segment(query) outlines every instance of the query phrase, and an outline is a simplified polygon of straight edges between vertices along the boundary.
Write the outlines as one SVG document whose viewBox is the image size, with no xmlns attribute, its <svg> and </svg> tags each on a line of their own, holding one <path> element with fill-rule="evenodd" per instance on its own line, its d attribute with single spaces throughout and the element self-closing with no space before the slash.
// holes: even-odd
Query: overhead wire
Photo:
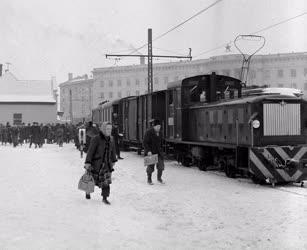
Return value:
<svg viewBox="0 0 307 250">
<path fill-rule="evenodd" d="M 153 41 L 160 39 L 168 34 L 181 26 L 206 11 L 213 7 L 220 2 L 224 0 L 218 0 L 213 3 L 199 11 L 195 14 L 190 17 L 182 22 L 176 25 L 170 29 L 153 39 Z M 137 48 L 130 53 L 131 54 L 147 46 L 148 44 L 149 43 L 145 43 L 145 44 Z"/>
<path fill-rule="evenodd" d="M 254 35 L 270 29 L 285 23 L 300 17 L 307 14 L 307 12 L 304 12 L 300 14 L 290 18 L 288 18 L 279 22 L 268 26 L 252 33 L 250 34 L 253 35 Z M 223 48 L 227 45 L 233 44 L 234 42 L 232 39 L 230 42 L 226 42 L 222 45 L 216 47 L 206 51 L 202 52 L 199 54 L 193 57 L 194 59 L 202 55 L 209 53 L 218 49 Z"/>
</svg>

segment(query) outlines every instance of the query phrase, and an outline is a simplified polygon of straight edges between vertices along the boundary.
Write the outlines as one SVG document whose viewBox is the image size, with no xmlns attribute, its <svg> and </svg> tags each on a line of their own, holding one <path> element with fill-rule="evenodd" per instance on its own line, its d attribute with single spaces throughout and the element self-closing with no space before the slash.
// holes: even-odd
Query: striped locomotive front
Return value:
<svg viewBox="0 0 307 250">
<path fill-rule="evenodd" d="M 292 147 L 288 146 L 278 147 L 273 146 L 271 147 L 267 147 L 251 148 L 249 151 L 249 166 L 250 172 L 260 180 L 268 180 L 275 182 L 299 182 L 307 179 L 307 146 L 300 146 Z"/>
</svg>

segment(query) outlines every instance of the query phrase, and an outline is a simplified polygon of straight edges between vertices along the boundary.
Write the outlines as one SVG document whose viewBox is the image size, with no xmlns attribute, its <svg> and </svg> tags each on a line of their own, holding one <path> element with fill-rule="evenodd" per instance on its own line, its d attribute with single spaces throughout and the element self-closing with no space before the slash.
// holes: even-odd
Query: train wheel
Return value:
<svg viewBox="0 0 307 250">
<path fill-rule="evenodd" d="M 205 171 L 207 170 L 207 166 L 204 161 L 200 160 L 197 161 L 197 167 L 200 169 L 198 170 Z"/>
<path fill-rule="evenodd" d="M 141 155 L 142 149 L 140 148 L 137 149 L 137 154 L 140 155 Z"/>
<path fill-rule="evenodd" d="M 186 167 L 190 167 L 191 165 L 190 159 L 186 157 L 183 157 L 182 161 L 182 165 Z"/>
<path fill-rule="evenodd" d="M 235 178 L 236 175 L 234 166 L 230 165 L 231 164 L 226 164 L 225 169 L 225 173 L 227 177 L 231 178 Z"/>
<path fill-rule="evenodd" d="M 260 179 L 253 174 L 251 174 L 251 181 L 252 179 L 253 183 L 258 184 L 264 184 L 264 181 Z"/>
</svg>

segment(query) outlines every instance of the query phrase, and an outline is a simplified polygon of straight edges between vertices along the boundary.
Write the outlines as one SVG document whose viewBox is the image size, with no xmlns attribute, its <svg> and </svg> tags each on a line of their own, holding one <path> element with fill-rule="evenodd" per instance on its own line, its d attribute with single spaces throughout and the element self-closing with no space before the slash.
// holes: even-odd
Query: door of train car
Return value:
<svg viewBox="0 0 307 250">
<path fill-rule="evenodd" d="M 129 108 L 129 101 L 128 99 L 124 99 L 123 102 L 123 138 L 125 141 L 129 141 L 129 126 L 128 122 L 129 112 L 128 114 Z"/>
<path fill-rule="evenodd" d="M 118 125 L 119 133 L 124 134 L 123 129 L 124 131 L 124 114 L 123 109 L 124 111 L 124 106 L 123 99 L 121 99 L 118 104 Z"/>
<path fill-rule="evenodd" d="M 152 94 L 152 118 L 154 119 L 158 119 L 161 121 L 161 125 L 163 136 L 165 139 L 166 133 L 166 111 L 165 107 L 166 103 L 166 91 L 160 91 Z"/>
<path fill-rule="evenodd" d="M 145 119 L 143 118 L 145 117 L 144 113 L 145 109 L 144 102 L 145 97 L 144 95 L 137 97 L 137 107 L 138 105 L 137 116 L 138 127 L 137 134 L 137 138 L 139 141 L 142 140 L 144 131 L 143 130 L 144 128 L 143 123 Z"/>
<path fill-rule="evenodd" d="M 134 98 L 129 98 L 128 103 L 128 137 L 129 141 L 137 141 L 137 97 L 132 97 Z"/>
</svg>

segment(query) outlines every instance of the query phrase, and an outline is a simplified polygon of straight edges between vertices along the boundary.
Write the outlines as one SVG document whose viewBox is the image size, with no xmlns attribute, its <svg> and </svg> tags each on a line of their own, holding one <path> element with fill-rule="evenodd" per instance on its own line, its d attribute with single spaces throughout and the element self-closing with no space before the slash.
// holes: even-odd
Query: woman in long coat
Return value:
<svg viewBox="0 0 307 250">
<path fill-rule="evenodd" d="M 90 143 L 85 162 L 85 167 L 87 170 L 93 177 L 95 181 L 95 185 L 101 188 L 102 201 L 106 204 L 111 204 L 107 199 L 110 194 L 111 174 L 114 170 L 113 167 L 116 161 L 117 161 L 116 156 L 115 146 L 112 136 L 111 138 L 112 124 L 110 123 L 102 123 L 99 134 L 92 139 Z M 86 194 L 86 198 L 90 200 L 90 194 Z"/>
</svg>

